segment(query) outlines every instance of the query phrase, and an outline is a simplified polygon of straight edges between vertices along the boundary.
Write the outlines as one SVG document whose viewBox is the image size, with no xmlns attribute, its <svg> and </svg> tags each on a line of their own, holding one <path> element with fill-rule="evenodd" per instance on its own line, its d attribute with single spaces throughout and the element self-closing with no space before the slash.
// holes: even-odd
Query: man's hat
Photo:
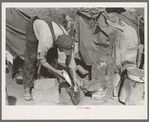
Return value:
<svg viewBox="0 0 149 122">
<path fill-rule="evenodd" d="M 71 55 L 73 47 L 72 48 L 74 41 L 75 40 L 71 39 L 72 38 L 68 35 L 62 34 L 64 35 L 59 36 L 55 44 L 58 46 L 59 50 L 63 52 L 67 55 Z"/>
</svg>

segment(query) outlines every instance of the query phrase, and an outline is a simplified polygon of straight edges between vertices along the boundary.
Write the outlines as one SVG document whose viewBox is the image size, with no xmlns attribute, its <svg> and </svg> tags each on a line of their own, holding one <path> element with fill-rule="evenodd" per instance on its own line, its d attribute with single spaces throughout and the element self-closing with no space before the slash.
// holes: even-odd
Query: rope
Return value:
<svg viewBox="0 0 149 122">
<path fill-rule="evenodd" d="M 26 20 L 28 21 L 29 19 L 26 17 L 19 11 L 15 8 L 14 8 L 19 14 L 20 15 Z"/>
</svg>

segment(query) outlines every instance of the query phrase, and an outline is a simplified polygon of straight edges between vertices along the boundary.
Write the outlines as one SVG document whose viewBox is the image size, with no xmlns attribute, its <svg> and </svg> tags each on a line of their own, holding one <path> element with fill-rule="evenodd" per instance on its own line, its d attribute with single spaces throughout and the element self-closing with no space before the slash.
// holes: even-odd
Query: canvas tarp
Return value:
<svg viewBox="0 0 149 122">
<path fill-rule="evenodd" d="M 138 35 L 139 29 L 137 23 L 132 20 L 121 14 L 115 13 L 107 13 L 106 11 L 102 10 L 94 11 L 90 9 L 91 10 L 79 10 L 76 17 L 75 22 L 75 28 L 76 34 L 75 39 L 79 42 L 79 46 L 80 56 L 86 65 L 91 65 L 99 63 L 106 61 L 107 62 L 112 63 L 113 59 L 115 63 L 115 65 L 119 71 L 120 72 L 127 68 L 128 66 L 132 66 L 136 67 L 137 53 L 137 48 L 140 43 L 141 43 L 140 39 Z M 110 57 L 111 59 L 110 59 L 106 57 Z"/>
<path fill-rule="evenodd" d="M 22 59 L 24 59 L 25 48 L 26 44 L 26 37 L 27 23 L 30 17 L 31 16 L 29 16 L 22 12 L 14 8 L 6 8 L 6 50 L 10 52 L 14 57 L 18 56 Z"/>
</svg>

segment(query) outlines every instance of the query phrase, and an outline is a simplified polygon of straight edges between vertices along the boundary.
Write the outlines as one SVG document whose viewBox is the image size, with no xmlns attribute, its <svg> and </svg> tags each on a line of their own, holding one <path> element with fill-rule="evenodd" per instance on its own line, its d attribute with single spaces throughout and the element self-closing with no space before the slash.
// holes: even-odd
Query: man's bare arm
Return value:
<svg viewBox="0 0 149 122">
<path fill-rule="evenodd" d="M 63 71 L 59 70 L 58 70 L 53 67 L 46 61 L 47 62 L 40 62 L 42 66 L 43 66 L 48 69 L 51 70 L 56 73 L 63 77 Z"/>
</svg>

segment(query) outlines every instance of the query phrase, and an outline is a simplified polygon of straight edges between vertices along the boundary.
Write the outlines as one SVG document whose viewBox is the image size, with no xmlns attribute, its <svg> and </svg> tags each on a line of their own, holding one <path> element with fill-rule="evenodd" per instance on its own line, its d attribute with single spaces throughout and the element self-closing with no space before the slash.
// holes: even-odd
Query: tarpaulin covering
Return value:
<svg viewBox="0 0 149 122">
<path fill-rule="evenodd" d="M 30 17 L 31 16 L 29 16 L 22 12 L 14 8 L 6 8 L 6 50 L 9 51 L 15 58 L 17 55 L 22 59 L 24 59 L 25 48 L 26 44 L 26 37 L 27 23 Z"/>
<path fill-rule="evenodd" d="M 102 9 L 97 9 L 99 10 L 94 11 L 91 9 L 79 10 L 76 17 L 75 22 L 75 28 L 76 34 L 75 38 L 79 43 L 79 47 L 80 55 L 82 59 L 85 63 L 87 65 L 92 65 L 97 63 L 100 64 L 100 63 L 105 61 L 110 62 L 110 60 L 114 59 L 116 67 L 120 70 L 120 72 L 127 68 L 128 66 L 132 66 L 136 67 L 137 53 L 138 45 L 141 43 L 139 34 L 138 34 L 140 30 L 139 29 L 138 21 L 131 20 L 131 19 L 121 14 L 115 13 L 108 13 Z M 110 59 L 106 57 L 110 57 L 112 59 Z"/>
</svg>

